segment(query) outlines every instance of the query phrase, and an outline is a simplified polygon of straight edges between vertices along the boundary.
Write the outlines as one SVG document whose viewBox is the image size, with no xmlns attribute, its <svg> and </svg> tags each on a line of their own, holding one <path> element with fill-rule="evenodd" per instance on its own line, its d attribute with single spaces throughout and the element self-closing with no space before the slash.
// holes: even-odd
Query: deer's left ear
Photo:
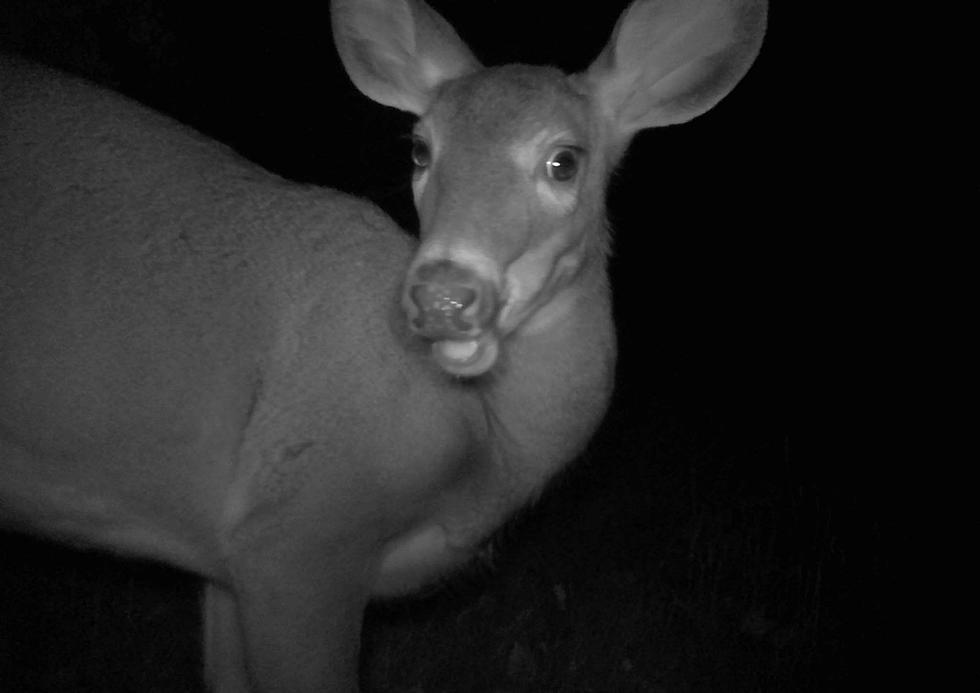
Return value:
<svg viewBox="0 0 980 693">
<path fill-rule="evenodd" d="M 582 77 L 619 137 L 626 140 L 639 130 L 684 122 L 709 110 L 733 88 L 750 67 L 760 48 L 766 25 L 766 0 L 637 0 L 621 17 L 607 46 Z"/>
</svg>

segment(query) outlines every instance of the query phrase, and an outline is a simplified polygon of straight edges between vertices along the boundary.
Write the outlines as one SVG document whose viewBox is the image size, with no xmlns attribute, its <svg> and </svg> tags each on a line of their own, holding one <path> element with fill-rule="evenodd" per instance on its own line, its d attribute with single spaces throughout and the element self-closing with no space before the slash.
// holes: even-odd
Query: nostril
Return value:
<svg viewBox="0 0 980 693">
<path fill-rule="evenodd" d="M 460 286 L 447 287 L 446 300 L 453 308 L 462 311 L 474 304 L 477 298 L 477 292 L 473 288 Z"/>
</svg>

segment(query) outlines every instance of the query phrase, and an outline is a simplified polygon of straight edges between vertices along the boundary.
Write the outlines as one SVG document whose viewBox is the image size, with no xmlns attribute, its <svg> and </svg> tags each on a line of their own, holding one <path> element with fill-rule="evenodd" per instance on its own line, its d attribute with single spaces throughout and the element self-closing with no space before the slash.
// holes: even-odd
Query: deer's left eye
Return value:
<svg viewBox="0 0 980 693">
<path fill-rule="evenodd" d="M 412 142 L 411 156 L 414 164 L 417 169 L 424 169 L 428 167 L 431 161 L 431 151 L 427 142 L 420 137 L 413 137 Z"/>
<path fill-rule="evenodd" d="M 546 160 L 546 170 L 548 177 L 557 182 L 569 182 L 575 178 L 580 168 L 580 161 L 582 154 L 580 149 L 566 146 L 558 149 Z"/>
</svg>

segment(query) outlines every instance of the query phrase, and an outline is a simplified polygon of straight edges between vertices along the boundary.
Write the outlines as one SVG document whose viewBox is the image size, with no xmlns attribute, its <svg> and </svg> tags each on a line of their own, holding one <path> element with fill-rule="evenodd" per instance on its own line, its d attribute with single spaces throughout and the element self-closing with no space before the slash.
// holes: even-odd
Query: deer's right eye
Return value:
<svg viewBox="0 0 980 693">
<path fill-rule="evenodd" d="M 427 142 L 420 137 L 415 136 L 412 140 L 411 156 L 414 164 L 417 169 L 424 169 L 428 167 L 431 161 L 431 151 Z"/>
<path fill-rule="evenodd" d="M 581 147 L 563 146 L 553 153 L 546 162 L 546 167 L 547 175 L 552 179 L 558 182 L 563 183 L 572 181 L 577 176 L 580 165 Z"/>
</svg>

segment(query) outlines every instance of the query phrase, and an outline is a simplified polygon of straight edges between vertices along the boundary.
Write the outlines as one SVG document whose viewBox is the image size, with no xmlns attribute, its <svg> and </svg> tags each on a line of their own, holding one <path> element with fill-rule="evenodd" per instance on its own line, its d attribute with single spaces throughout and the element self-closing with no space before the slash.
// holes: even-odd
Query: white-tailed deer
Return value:
<svg viewBox="0 0 980 693">
<path fill-rule="evenodd" d="M 637 130 L 687 121 L 713 107 L 744 75 L 758 51 L 765 25 L 765 0 L 640 0 L 625 11 L 607 47 L 587 71 L 570 77 L 551 67 L 482 67 L 444 19 L 419 0 L 334 0 L 333 31 L 342 61 L 355 86 L 376 102 L 415 113 L 413 190 L 422 236 L 416 243 L 369 203 L 340 193 L 285 182 L 170 120 L 81 80 L 11 58 L 0 60 L 0 520 L 7 526 L 181 566 L 204 578 L 206 678 L 216 691 L 355 691 L 362 610 L 372 596 L 408 592 L 465 561 L 488 535 L 580 451 L 604 414 L 612 385 L 615 345 L 606 275 L 608 244 L 603 199 L 607 177 Z"/>
</svg>

